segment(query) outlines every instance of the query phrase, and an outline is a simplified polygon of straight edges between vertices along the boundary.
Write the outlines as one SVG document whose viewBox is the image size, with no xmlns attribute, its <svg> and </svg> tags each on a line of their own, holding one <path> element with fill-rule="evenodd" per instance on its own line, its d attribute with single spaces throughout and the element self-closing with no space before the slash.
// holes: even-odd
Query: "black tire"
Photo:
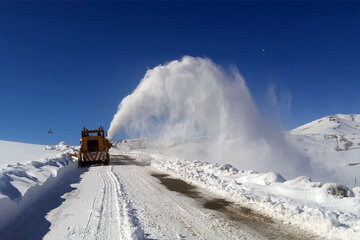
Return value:
<svg viewBox="0 0 360 240">
<path fill-rule="evenodd" d="M 78 162 L 78 167 L 84 167 L 84 165 L 85 165 L 83 161 L 79 159 Z"/>
<path fill-rule="evenodd" d="M 78 160 L 78 167 L 84 167 L 85 165 L 85 161 L 82 160 L 84 159 L 80 156 Z"/>
<path fill-rule="evenodd" d="M 109 165 L 110 159 L 110 158 L 109 154 L 106 154 L 106 159 L 105 157 L 104 165 Z"/>
</svg>

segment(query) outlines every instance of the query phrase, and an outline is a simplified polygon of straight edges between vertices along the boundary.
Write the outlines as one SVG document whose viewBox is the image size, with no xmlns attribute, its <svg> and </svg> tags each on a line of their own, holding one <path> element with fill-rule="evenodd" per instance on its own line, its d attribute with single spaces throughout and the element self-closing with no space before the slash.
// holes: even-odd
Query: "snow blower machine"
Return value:
<svg viewBox="0 0 360 240">
<path fill-rule="evenodd" d="M 98 130 L 89 130 L 84 127 L 81 133 L 81 143 L 80 154 L 78 162 L 79 167 L 83 167 L 87 163 L 98 162 L 102 162 L 106 165 L 108 165 L 110 161 L 109 149 L 113 146 L 106 138 L 104 130 L 101 125 Z"/>
</svg>

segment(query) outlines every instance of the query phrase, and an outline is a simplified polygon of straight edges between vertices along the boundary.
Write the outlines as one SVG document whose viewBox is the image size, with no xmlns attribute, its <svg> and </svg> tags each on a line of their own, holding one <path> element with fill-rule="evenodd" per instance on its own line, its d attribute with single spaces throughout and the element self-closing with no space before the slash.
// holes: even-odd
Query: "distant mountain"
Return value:
<svg viewBox="0 0 360 240">
<path fill-rule="evenodd" d="M 360 114 L 351 114 L 347 115 L 341 114 L 337 114 L 318 119 L 288 132 L 293 135 L 313 137 L 314 139 L 324 142 L 324 140 L 337 151 L 343 151 L 355 149 L 360 149 Z"/>
<path fill-rule="evenodd" d="M 350 114 L 348 115 L 340 114 L 327 116 L 308 123 L 290 131 L 286 135 L 286 137 L 291 144 L 295 146 L 295 148 L 309 158 L 313 166 L 320 170 L 324 168 L 328 170 L 329 174 L 337 174 L 339 182 L 346 184 L 350 186 L 353 184 L 358 185 L 358 181 L 355 179 L 360 179 L 360 165 L 352 167 L 353 163 L 360 163 L 360 114 Z"/>
<path fill-rule="evenodd" d="M 307 135 L 331 134 L 342 135 L 360 135 L 360 114 L 351 114 L 347 115 L 341 114 L 335 114 L 337 115 L 332 115 L 321 118 L 306 124 L 295 129 L 289 132 L 292 134 Z"/>
</svg>

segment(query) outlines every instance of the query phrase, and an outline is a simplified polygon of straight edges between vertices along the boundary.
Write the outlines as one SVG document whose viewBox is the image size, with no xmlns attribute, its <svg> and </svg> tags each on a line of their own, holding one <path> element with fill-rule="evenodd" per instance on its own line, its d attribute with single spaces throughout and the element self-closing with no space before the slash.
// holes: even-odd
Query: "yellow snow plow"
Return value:
<svg viewBox="0 0 360 240">
<path fill-rule="evenodd" d="M 85 165 L 85 163 L 98 162 L 102 162 L 106 165 L 108 165 L 110 161 L 109 149 L 113 146 L 105 137 L 105 133 L 103 127 L 100 126 L 100 128 L 96 130 L 89 130 L 84 127 L 81 133 L 81 142 L 80 154 L 78 162 L 78 165 L 81 167 Z"/>
</svg>

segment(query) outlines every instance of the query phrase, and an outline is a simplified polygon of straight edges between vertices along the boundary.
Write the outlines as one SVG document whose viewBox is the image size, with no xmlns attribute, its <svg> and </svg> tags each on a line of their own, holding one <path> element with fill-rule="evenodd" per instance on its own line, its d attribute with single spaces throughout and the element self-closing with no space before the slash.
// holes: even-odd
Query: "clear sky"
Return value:
<svg viewBox="0 0 360 240">
<path fill-rule="evenodd" d="M 246 2 L 72 2 L 2 2 L 0 4 L 0 139 L 41 144 L 53 144 L 61 140 L 78 145 L 81 127 L 97 128 L 101 124 L 107 129 L 120 101 L 136 87 L 147 69 L 187 55 L 211 58 L 214 62 L 227 68 L 235 65 L 244 76 L 252 94 L 261 111 L 266 112 L 266 90 L 274 85 L 282 111 L 282 118 L 285 129 L 290 129 L 325 115 L 340 113 L 360 113 L 360 2 Z M 46 134 L 51 127 L 54 135 Z"/>
</svg>

